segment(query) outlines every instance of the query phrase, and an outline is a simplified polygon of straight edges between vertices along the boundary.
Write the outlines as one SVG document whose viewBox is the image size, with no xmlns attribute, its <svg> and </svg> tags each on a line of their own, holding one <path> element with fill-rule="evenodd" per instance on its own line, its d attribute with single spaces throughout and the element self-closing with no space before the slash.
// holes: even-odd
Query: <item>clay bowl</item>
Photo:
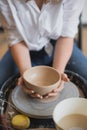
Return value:
<svg viewBox="0 0 87 130">
<path fill-rule="evenodd" d="M 55 89 L 59 86 L 61 81 L 61 77 L 60 73 L 53 68 L 54 67 L 44 66 L 34 66 L 36 67 L 32 67 L 31 69 L 28 69 L 24 72 L 23 77 L 24 85 L 28 88 L 34 90 L 35 92 L 41 94 L 39 95 L 44 95 L 50 92 L 54 89 Z"/>
</svg>

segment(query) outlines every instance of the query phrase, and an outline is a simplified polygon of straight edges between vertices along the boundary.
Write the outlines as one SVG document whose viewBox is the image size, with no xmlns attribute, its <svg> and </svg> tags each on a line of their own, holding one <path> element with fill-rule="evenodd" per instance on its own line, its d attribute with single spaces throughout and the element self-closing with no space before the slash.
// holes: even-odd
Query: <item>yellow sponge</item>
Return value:
<svg viewBox="0 0 87 130">
<path fill-rule="evenodd" d="M 17 129 L 25 129 L 29 127 L 30 125 L 30 119 L 26 116 L 21 114 L 17 114 L 19 115 L 16 115 L 13 117 L 11 122 L 13 127 Z"/>
</svg>

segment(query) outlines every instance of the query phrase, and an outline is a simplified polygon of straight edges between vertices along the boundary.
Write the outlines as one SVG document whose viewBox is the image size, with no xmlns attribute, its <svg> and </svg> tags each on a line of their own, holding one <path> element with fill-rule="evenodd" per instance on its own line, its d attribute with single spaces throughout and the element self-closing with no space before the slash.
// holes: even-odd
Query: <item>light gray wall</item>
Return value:
<svg viewBox="0 0 87 130">
<path fill-rule="evenodd" d="M 87 0 L 86 0 L 84 8 L 82 13 L 82 17 L 81 20 L 82 18 L 82 23 L 85 24 L 87 24 Z"/>
</svg>

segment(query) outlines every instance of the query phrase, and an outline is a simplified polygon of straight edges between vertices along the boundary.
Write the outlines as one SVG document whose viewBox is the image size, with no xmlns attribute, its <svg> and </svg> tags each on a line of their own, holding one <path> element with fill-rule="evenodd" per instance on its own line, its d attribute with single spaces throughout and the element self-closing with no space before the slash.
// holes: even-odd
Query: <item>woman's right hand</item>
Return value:
<svg viewBox="0 0 87 130">
<path fill-rule="evenodd" d="M 42 99 L 44 97 L 39 94 L 35 92 L 33 91 L 35 90 L 30 89 L 25 86 L 23 86 L 23 88 L 24 92 L 34 98 L 37 98 Z"/>
<path fill-rule="evenodd" d="M 42 99 L 43 97 L 39 94 L 35 92 L 33 91 L 35 90 L 30 89 L 25 86 L 24 86 L 23 82 L 23 78 L 21 77 L 19 77 L 18 82 L 18 86 L 22 85 L 23 87 L 24 92 L 32 97 Z"/>
</svg>

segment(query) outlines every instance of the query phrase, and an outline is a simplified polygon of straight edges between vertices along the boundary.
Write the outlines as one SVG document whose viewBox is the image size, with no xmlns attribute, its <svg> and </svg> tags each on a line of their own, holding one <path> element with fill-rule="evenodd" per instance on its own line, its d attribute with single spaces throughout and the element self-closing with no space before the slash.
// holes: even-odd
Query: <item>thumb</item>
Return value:
<svg viewBox="0 0 87 130">
<path fill-rule="evenodd" d="M 66 82 L 69 82 L 69 78 L 68 78 L 67 74 L 63 73 L 61 75 L 61 79 Z"/>
<path fill-rule="evenodd" d="M 18 80 L 17 86 L 18 84 L 18 86 L 23 84 L 23 80 L 22 77 L 19 77 Z"/>
</svg>

